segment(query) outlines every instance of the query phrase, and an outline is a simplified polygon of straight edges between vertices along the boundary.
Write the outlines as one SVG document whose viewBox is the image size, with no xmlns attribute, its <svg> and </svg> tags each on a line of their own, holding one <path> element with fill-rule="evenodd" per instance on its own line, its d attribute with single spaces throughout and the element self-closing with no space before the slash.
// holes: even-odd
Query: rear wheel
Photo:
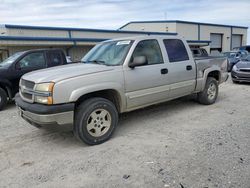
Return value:
<svg viewBox="0 0 250 188">
<path fill-rule="evenodd" d="M 77 138 L 89 145 L 95 145 L 100 144 L 110 139 L 118 123 L 118 113 L 116 108 L 113 103 L 106 99 L 102 98 L 92 98 L 83 102 L 78 108 L 75 116 L 74 129 L 74 133 Z"/>
<path fill-rule="evenodd" d="M 1 88 L 0 89 L 0 111 L 7 105 L 7 101 L 8 101 L 6 92 Z"/>
<path fill-rule="evenodd" d="M 208 77 L 206 83 L 204 90 L 202 92 L 198 93 L 198 101 L 202 104 L 209 105 L 215 103 L 216 100 L 218 95 L 218 83 L 216 79 L 211 77 Z"/>
</svg>

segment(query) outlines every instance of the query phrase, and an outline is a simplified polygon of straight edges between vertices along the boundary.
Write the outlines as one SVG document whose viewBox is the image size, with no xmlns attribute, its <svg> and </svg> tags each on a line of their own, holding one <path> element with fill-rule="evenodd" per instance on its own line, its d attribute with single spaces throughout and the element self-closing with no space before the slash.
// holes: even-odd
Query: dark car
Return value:
<svg viewBox="0 0 250 188">
<path fill-rule="evenodd" d="M 236 47 L 232 49 L 234 50 L 245 50 L 249 52 L 250 54 L 250 45 L 245 45 L 247 46 Z"/>
<path fill-rule="evenodd" d="M 232 81 L 235 83 L 244 82 L 250 82 L 250 55 L 249 55 L 244 59 L 243 59 L 236 64 L 233 68 L 231 72 Z"/>
<path fill-rule="evenodd" d="M 238 50 L 240 51 L 235 51 L 225 52 L 224 51 L 223 56 L 226 56 L 228 59 L 229 63 L 228 68 L 228 72 L 231 72 L 232 69 L 235 64 L 236 64 L 242 59 L 246 58 L 248 56 L 248 52 L 244 50 Z"/>
<path fill-rule="evenodd" d="M 16 53 L 0 63 L 0 110 L 2 110 L 6 105 L 8 101 L 13 99 L 15 95 L 19 90 L 19 81 L 22 76 L 27 73 L 33 71 L 40 69 L 67 64 L 66 58 L 64 52 L 59 49 L 40 49 L 38 50 L 32 50 L 21 52 Z"/>
</svg>

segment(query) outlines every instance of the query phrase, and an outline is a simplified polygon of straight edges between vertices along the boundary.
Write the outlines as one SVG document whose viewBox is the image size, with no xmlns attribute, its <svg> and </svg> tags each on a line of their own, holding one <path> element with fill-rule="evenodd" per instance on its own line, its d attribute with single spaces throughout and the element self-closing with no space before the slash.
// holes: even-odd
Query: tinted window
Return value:
<svg viewBox="0 0 250 188">
<path fill-rule="evenodd" d="M 157 40 L 143 40 L 145 41 L 140 41 L 137 45 L 133 53 L 132 57 L 131 62 L 133 61 L 134 57 L 143 56 L 145 56 L 149 65 L 152 64 L 156 64 L 163 63 L 163 60 L 160 48 L 158 43 Z"/>
<path fill-rule="evenodd" d="M 22 58 L 19 62 L 19 66 L 21 69 L 26 68 L 42 68 L 46 67 L 46 63 L 43 52 L 34 52 L 36 53 L 31 53 Z"/>
<path fill-rule="evenodd" d="M 250 46 L 246 47 L 246 49 L 249 53 L 250 51 L 250 47 L 248 47 Z"/>
<path fill-rule="evenodd" d="M 189 60 L 188 54 L 184 45 L 182 41 L 178 39 L 165 39 L 164 42 L 164 43 L 169 59 L 170 62 L 175 62 Z"/>
<path fill-rule="evenodd" d="M 48 52 L 49 67 L 58 66 L 58 65 L 62 65 L 63 63 L 62 57 L 60 52 Z"/>
</svg>

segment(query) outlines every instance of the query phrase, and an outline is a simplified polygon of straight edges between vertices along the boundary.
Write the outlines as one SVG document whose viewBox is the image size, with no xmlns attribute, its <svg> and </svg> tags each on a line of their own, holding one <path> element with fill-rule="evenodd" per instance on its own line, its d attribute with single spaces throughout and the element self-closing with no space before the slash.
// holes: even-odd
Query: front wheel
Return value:
<svg viewBox="0 0 250 188">
<path fill-rule="evenodd" d="M 202 92 L 198 93 L 198 101 L 202 104 L 209 105 L 215 103 L 216 100 L 218 95 L 218 83 L 216 79 L 211 77 L 208 77 L 206 83 L 204 90 Z"/>
<path fill-rule="evenodd" d="M 1 88 L 0 89 L 0 111 L 7 105 L 7 101 L 8 101 L 6 92 Z"/>
<path fill-rule="evenodd" d="M 95 145 L 100 144 L 110 139 L 118 123 L 118 113 L 116 108 L 114 104 L 108 100 L 103 98 L 92 98 L 83 102 L 78 108 L 75 115 L 74 129 L 74 133 L 75 135 L 79 140 L 84 142 L 89 145 Z"/>
</svg>

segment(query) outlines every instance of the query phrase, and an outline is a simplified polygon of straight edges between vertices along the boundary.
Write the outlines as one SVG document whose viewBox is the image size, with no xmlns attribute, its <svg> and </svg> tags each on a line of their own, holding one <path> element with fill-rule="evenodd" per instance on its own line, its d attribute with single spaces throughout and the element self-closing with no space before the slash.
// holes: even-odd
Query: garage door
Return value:
<svg viewBox="0 0 250 188">
<path fill-rule="evenodd" d="M 242 35 L 232 35 L 232 48 L 238 47 L 242 46 Z"/>
<path fill-rule="evenodd" d="M 210 48 L 214 48 L 219 49 L 217 48 L 222 48 L 222 34 L 211 34 L 210 37 L 211 43 Z"/>
</svg>

